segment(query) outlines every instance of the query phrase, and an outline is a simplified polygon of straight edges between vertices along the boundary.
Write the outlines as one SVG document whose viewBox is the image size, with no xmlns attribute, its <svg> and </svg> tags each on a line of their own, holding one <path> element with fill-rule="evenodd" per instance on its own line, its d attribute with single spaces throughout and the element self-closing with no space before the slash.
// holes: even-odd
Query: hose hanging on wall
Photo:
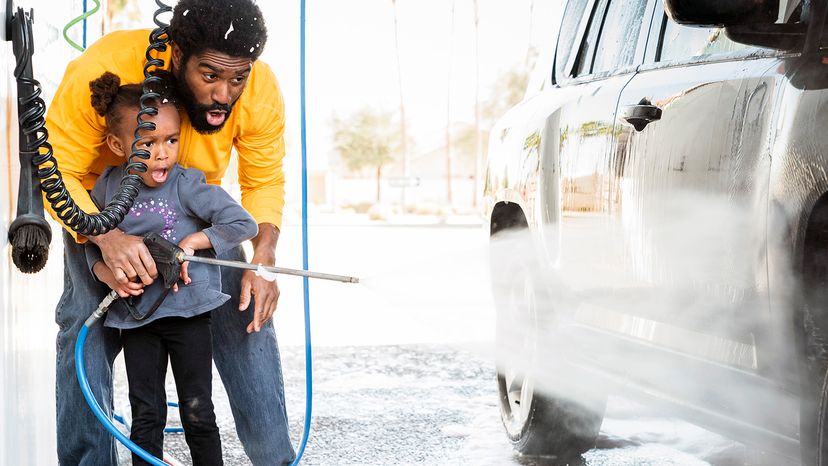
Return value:
<svg viewBox="0 0 828 466">
<path fill-rule="evenodd" d="M 66 188 L 51 146 L 48 141 L 48 131 L 45 125 L 46 106 L 40 95 L 42 91 L 39 82 L 33 78 L 32 64 L 33 46 L 32 21 L 33 12 L 26 13 L 20 8 L 9 23 L 17 65 L 14 72 L 18 85 L 18 114 L 21 137 L 20 148 L 21 181 L 18 205 L 18 217 L 9 229 L 9 239 L 13 247 L 12 255 L 15 263 L 21 271 L 30 273 L 39 271 L 45 265 L 52 233 L 43 215 L 37 180 L 48 202 L 64 224 L 81 235 L 90 236 L 103 234 L 117 227 L 131 208 L 141 184 L 140 174 L 148 169 L 142 161 L 150 157 L 149 151 L 137 148 L 141 131 L 155 131 L 155 123 L 143 120 L 144 115 L 155 116 L 159 110 L 149 102 L 161 96 L 151 88 L 162 80 L 152 75 L 151 70 L 164 68 L 164 61 L 151 56 L 152 51 L 165 52 L 168 41 L 168 24 L 160 20 L 160 15 L 171 12 L 172 8 L 158 0 L 154 0 L 158 7 L 153 18 L 156 28 L 150 33 L 144 69 L 143 93 L 137 118 L 138 125 L 126 167 L 126 173 L 117 192 L 101 212 L 88 215 L 78 207 Z M 12 3 L 8 0 L 7 11 Z"/>
<path fill-rule="evenodd" d="M 100 4 L 99 0 L 93 0 L 95 6 L 90 10 L 86 12 L 86 2 L 84 2 L 84 13 L 78 17 L 74 18 L 64 26 L 63 33 L 63 37 L 68 44 L 80 52 L 84 51 L 86 47 L 85 25 L 86 20 L 100 9 Z M 68 32 L 73 26 L 82 21 L 84 22 L 84 31 L 83 44 L 78 44 L 69 37 Z"/>
<path fill-rule="evenodd" d="M 17 79 L 19 129 L 19 145 L 20 179 L 18 194 L 17 216 L 10 226 L 8 234 L 9 241 L 12 245 L 12 261 L 23 273 L 35 273 L 43 268 L 48 258 L 49 245 L 51 241 L 51 228 L 44 217 L 42 200 L 36 170 L 31 162 L 37 153 L 39 145 L 36 133 L 28 123 L 45 113 L 45 106 L 39 97 L 40 89 L 33 77 L 30 52 L 33 48 L 30 17 L 32 13 L 26 13 L 18 7 L 11 30 L 14 53 L 17 59 L 14 74 Z M 7 2 L 7 17 L 10 16 L 11 3 Z"/>
</svg>

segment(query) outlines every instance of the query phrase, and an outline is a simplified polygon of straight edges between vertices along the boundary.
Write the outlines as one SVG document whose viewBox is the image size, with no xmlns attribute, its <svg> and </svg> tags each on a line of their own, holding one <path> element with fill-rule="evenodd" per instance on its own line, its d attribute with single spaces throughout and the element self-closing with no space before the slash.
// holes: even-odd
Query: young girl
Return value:
<svg viewBox="0 0 828 466">
<path fill-rule="evenodd" d="M 111 305 L 104 325 L 120 329 L 129 386 L 129 396 L 133 419 L 130 438 L 149 453 L 160 458 L 163 453 L 163 432 L 166 421 L 166 397 L 164 386 L 168 358 L 174 374 L 185 437 L 195 465 L 222 465 L 220 440 L 211 398 L 212 353 L 210 323 L 210 312 L 230 298 L 221 291 L 219 267 L 196 263 L 182 266 L 180 282 L 173 293 L 166 294 L 160 279 L 145 288 L 141 283 L 120 284 L 102 259 L 98 248 L 88 241 L 85 248 L 90 269 L 94 275 L 122 297 Z M 161 96 L 151 104 L 158 107 L 158 115 L 143 118 L 156 124 L 156 131 L 142 131 L 139 148 L 150 152 L 146 171 L 140 174 L 143 184 L 132 208 L 118 228 L 127 234 L 139 236 L 153 232 L 178 245 L 188 254 L 221 253 L 257 235 L 257 225 L 251 216 L 220 187 L 206 184 L 204 174 L 177 165 L 180 119 L 171 75 L 163 74 L 161 84 L 153 87 Z M 142 89 L 140 85 L 120 85 L 120 79 L 112 73 L 106 73 L 90 83 L 93 108 L 105 119 L 108 130 L 106 144 L 118 156 L 127 157 L 131 151 Z M 125 166 L 107 168 L 98 179 L 92 191 L 92 198 L 100 208 L 112 198 L 124 174 Z M 132 464 L 147 464 L 134 454 Z"/>
</svg>

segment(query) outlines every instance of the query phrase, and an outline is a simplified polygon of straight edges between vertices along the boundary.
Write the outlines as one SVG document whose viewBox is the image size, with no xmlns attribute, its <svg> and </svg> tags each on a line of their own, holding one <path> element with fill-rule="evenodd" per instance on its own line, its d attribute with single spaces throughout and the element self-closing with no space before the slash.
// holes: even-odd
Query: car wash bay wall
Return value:
<svg viewBox="0 0 828 466">
<path fill-rule="evenodd" d="M 60 229 L 53 222 L 53 239 L 46 268 L 37 274 L 29 275 L 20 273 L 11 261 L 7 232 L 16 210 L 19 168 L 16 87 L 13 71 L 15 61 L 11 42 L 1 42 L 0 54 L 0 130 L 3 134 L 0 144 L 0 219 L 2 226 L 0 241 L 3 251 L 0 261 L 0 420 L 0 464 L 26 464 L 39 465 L 56 464 L 55 393 L 55 339 L 58 328 L 55 323 L 54 310 L 63 288 L 63 249 Z M 83 11 L 83 0 L 56 2 L 46 0 L 15 1 L 15 7 L 34 8 L 34 75 L 42 84 L 47 105 L 63 75 L 66 63 L 79 54 L 62 39 L 63 26 Z M 100 36 L 102 18 L 88 23 L 88 43 Z M 82 42 L 82 24 L 69 32 L 78 43 Z"/>
</svg>

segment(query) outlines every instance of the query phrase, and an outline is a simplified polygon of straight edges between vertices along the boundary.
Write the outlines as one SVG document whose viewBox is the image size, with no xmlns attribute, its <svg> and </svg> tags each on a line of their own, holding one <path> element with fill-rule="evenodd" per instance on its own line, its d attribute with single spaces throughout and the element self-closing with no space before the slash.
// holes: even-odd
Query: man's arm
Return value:
<svg viewBox="0 0 828 466">
<path fill-rule="evenodd" d="M 141 237 L 129 235 L 116 228 L 105 234 L 88 237 L 89 241 L 96 245 L 100 252 L 98 253 L 104 264 L 109 268 L 114 279 L 121 285 L 126 286 L 138 277 L 144 285 L 149 285 L 157 275 L 157 270 L 153 260 Z M 91 193 L 91 201 L 96 206 L 104 206 L 107 199 L 107 184 L 112 183 L 118 185 L 123 175 L 122 168 L 114 167 L 104 171 L 97 181 Z"/>
<path fill-rule="evenodd" d="M 258 62 L 254 65 L 256 72 L 256 82 L 244 91 L 254 94 L 255 98 L 248 101 L 248 105 L 256 106 L 249 114 L 253 116 L 235 142 L 239 158 L 239 181 L 242 193 L 242 204 L 250 213 L 259 225 L 259 233 L 253 240 L 254 249 L 253 262 L 271 266 L 275 265 L 275 249 L 278 240 L 284 202 L 284 176 L 282 162 L 285 154 L 284 141 L 284 102 L 274 75 L 266 64 Z M 255 297 L 254 318 L 246 331 L 259 331 L 263 325 L 269 321 L 275 311 L 280 293 L 276 281 L 270 282 L 250 271 L 243 273 L 240 310 L 244 312 L 249 306 L 251 296 Z"/>
<path fill-rule="evenodd" d="M 105 121 L 92 109 L 89 82 L 97 78 L 106 71 L 111 71 L 119 75 L 123 83 L 134 82 L 142 76 L 141 69 L 143 64 L 142 51 L 144 47 L 135 48 L 135 44 L 143 44 L 146 40 L 146 33 L 142 31 L 123 31 L 109 34 L 91 46 L 79 57 L 70 63 L 50 105 L 47 117 L 49 136 L 66 188 L 80 209 L 88 213 L 97 213 L 98 209 L 87 192 L 89 185 L 84 186 L 84 180 L 94 173 L 99 173 L 108 165 L 117 165 L 121 163 L 113 154 L 105 158 L 102 153 L 106 131 Z M 149 284 L 157 273 L 151 257 L 142 242 L 118 230 L 91 239 L 100 247 L 104 261 L 118 279 L 119 283 L 125 284 L 132 278 L 139 276 L 145 284 Z M 80 244 L 88 239 L 63 226 Z M 56 214 L 49 204 L 45 202 L 46 210 L 57 219 Z"/>
<path fill-rule="evenodd" d="M 97 213 L 98 209 L 83 184 L 83 179 L 89 175 L 97 158 L 106 133 L 105 123 L 95 112 L 91 105 L 90 98 L 89 81 L 96 78 L 91 76 L 97 67 L 93 65 L 91 58 L 84 55 L 70 63 L 50 105 L 46 120 L 49 136 L 65 187 L 79 208 L 88 213 Z M 78 237 L 77 233 L 63 225 L 66 230 L 80 243 L 86 240 L 82 237 Z M 60 221 L 50 204 L 45 202 L 46 209 L 56 220 Z"/>
<path fill-rule="evenodd" d="M 273 224 L 264 223 L 259 225 L 259 234 L 252 239 L 254 250 L 253 263 L 261 263 L 262 265 L 275 266 L 275 252 L 280 232 Z"/>
<path fill-rule="evenodd" d="M 271 282 L 255 275 L 254 271 L 245 271 L 242 281 L 240 298 L 239 311 L 247 310 L 252 295 L 257 297 L 255 305 L 253 322 L 247 327 L 247 332 L 259 331 L 263 325 L 271 319 L 276 309 L 280 293 L 278 286 L 275 281 Z M 275 266 L 275 251 L 280 231 L 272 224 L 264 223 L 259 225 L 259 234 L 252 240 L 254 248 L 252 263 L 270 266 Z"/>
</svg>

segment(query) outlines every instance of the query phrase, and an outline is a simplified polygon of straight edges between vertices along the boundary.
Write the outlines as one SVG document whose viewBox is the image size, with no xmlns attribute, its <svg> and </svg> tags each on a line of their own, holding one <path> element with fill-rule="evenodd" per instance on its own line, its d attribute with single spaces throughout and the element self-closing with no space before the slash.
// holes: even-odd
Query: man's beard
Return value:
<svg viewBox="0 0 828 466">
<path fill-rule="evenodd" d="M 192 126 L 198 133 L 207 135 L 217 133 L 224 127 L 230 116 L 234 104 L 221 104 L 203 105 L 198 103 L 192 91 L 185 82 L 186 70 L 182 70 L 179 79 L 176 79 L 176 85 L 178 92 L 181 97 Z M 210 124 L 207 120 L 206 113 L 215 110 L 225 111 L 225 118 L 218 126 Z"/>
</svg>

